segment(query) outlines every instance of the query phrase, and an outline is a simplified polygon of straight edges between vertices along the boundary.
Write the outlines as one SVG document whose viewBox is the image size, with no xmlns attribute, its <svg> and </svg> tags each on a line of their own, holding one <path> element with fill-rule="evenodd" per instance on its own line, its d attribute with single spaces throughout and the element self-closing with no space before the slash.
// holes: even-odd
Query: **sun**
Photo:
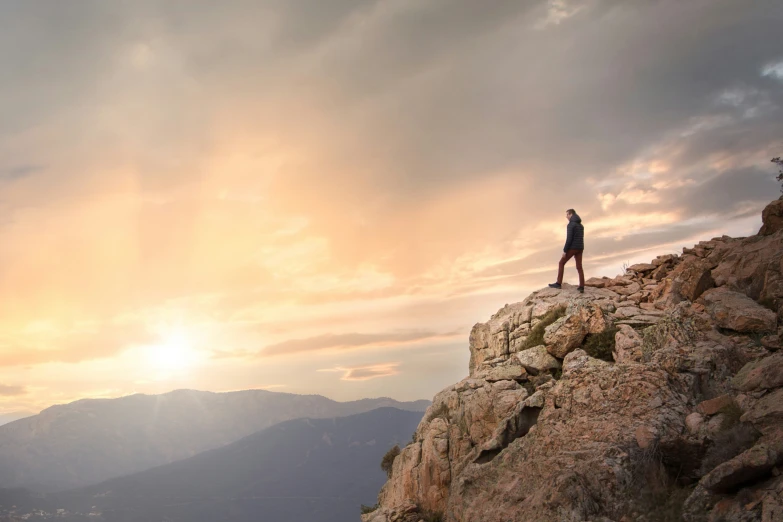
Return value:
<svg viewBox="0 0 783 522">
<path fill-rule="evenodd" d="M 168 373 L 183 372 L 190 368 L 195 362 L 197 357 L 192 342 L 184 332 L 180 331 L 172 331 L 165 335 L 160 343 L 148 347 L 148 355 L 151 366 L 160 371 Z"/>
</svg>

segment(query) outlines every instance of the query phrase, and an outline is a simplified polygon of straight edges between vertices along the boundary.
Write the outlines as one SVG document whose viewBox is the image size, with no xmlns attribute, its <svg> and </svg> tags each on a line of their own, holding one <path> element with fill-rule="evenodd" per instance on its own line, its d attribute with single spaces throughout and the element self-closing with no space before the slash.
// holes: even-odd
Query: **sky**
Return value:
<svg viewBox="0 0 783 522">
<path fill-rule="evenodd" d="M 426 398 L 466 376 L 471 326 L 554 279 L 565 236 L 564 210 L 575 207 L 586 227 L 585 268 L 588 276 L 618 275 L 624 263 L 642 262 L 719 235 L 747 236 L 758 231 L 761 209 L 781 191 L 770 158 L 783 155 L 783 4 L 778 0 L 582 0 L 265 0 L 187 1 L 9 0 L 0 3 L 0 417 L 88 397 L 111 397 L 184 388 L 221 391 L 255 388 L 294 393 L 315 393 L 339 400 L 386 396 L 402 400 Z M 565 281 L 575 282 L 575 269 L 569 265 Z"/>
</svg>

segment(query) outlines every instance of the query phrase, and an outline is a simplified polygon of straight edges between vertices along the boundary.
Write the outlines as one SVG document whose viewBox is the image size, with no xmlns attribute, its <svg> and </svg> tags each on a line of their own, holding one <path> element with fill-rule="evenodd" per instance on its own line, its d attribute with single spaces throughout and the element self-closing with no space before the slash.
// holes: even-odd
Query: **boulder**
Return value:
<svg viewBox="0 0 783 522">
<path fill-rule="evenodd" d="M 626 271 L 633 272 L 642 274 L 646 272 L 650 272 L 655 269 L 657 265 L 649 263 L 640 263 L 629 266 Z"/>
<path fill-rule="evenodd" d="M 762 212 L 762 226 L 757 235 L 764 236 L 771 235 L 783 229 L 783 196 L 777 200 L 770 203 Z"/>
<path fill-rule="evenodd" d="M 626 285 L 621 286 L 613 290 L 618 294 L 621 295 L 629 296 L 638 292 L 641 290 L 641 285 L 636 282 L 632 282 Z"/>
<path fill-rule="evenodd" d="M 631 317 L 644 314 L 644 312 L 641 308 L 634 306 L 622 306 L 617 308 L 613 315 L 617 318 L 622 319 L 630 318 Z"/>
<path fill-rule="evenodd" d="M 743 484 L 767 476 L 775 466 L 783 461 L 783 450 L 778 443 L 759 441 L 756 445 L 737 456 L 719 465 L 702 478 L 698 485 L 713 493 L 722 493 L 730 491 Z"/>
<path fill-rule="evenodd" d="M 629 363 L 642 361 L 642 345 L 643 341 L 641 335 L 629 325 L 618 325 L 618 330 L 615 336 L 615 347 L 613 355 L 616 363 Z"/>
<path fill-rule="evenodd" d="M 503 364 L 482 370 L 476 373 L 475 377 L 490 382 L 496 382 L 506 380 L 522 381 L 527 380 L 527 373 L 525 368 L 518 364 Z"/>
<path fill-rule="evenodd" d="M 697 406 L 696 411 L 704 415 L 715 415 L 723 409 L 728 407 L 734 404 L 734 399 L 728 395 L 721 395 L 721 396 L 711 399 L 703 401 Z"/>
<path fill-rule="evenodd" d="M 561 363 L 549 353 L 544 345 L 540 345 L 533 348 L 524 350 L 515 354 L 515 356 L 524 369 L 531 373 L 536 374 L 550 370 L 560 369 Z"/>
<path fill-rule="evenodd" d="M 775 313 L 765 308 L 743 294 L 721 287 L 706 292 L 702 297 L 702 301 L 710 315 L 719 327 L 745 333 L 762 333 L 775 331 L 777 326 L 777 317 Z"/>
<path fill-rule="evenodd" d="M 567 354 L 581 345 L 588 333 L 599 333 L 611 326 L 612 321 L 599 306 L 587 301 L 577 301 L 568 306 L 565 316 L 561 318 L 546 328 L 544 336 L 544 341 L 548 352 L 554 356 L 562 359 Z"/>
<path fill-rule="evenodd" d="M 666 264 L 671 264 L 679 257 L 675 254 L 668 254 L 666 255 L 661 255 L 652 260 L 651 264 L 655 267 L 659 267 Z"/>
<path fill-rule="evenodd" d="M 603 368 L 611 366 L 612 363 L 591 357 L 583 350 L 579 349 L 571 352 L 566 356 L 563 362 L 563 373 L 566 375 L 577 370 L 585 368 Z"/>
<path fill-rule="evenodd" d="M 692 302 L 699 298 L 705 291 L 715 286 L 711 273 L 712 268 L 707 262 L 700 259 L 695 259 L 681 263 L 671 274 L 673 280 L 671 291 L 676 294 L 679 299 L 685 299 Z"/>
<path fill-rule="evenodd" d="M 779 352 L 767 357 L 747 363 L 737 374 L 734 378 L 732 383 L 735 388 L 741 391 L 764 390 L 783 386 L 783 352 Z"/>
<path fill-rule="evenodd" d="M 750 422 L 757 429 L 763 433 L 768 434 L 783 431 L 783 388 L 779 388 L 774 391 L 764 396 L 741 417 L 741 422 Z"/>
<path fill-rule="evenodd" d="M 546 328 L 544 336 L 547 351 L 554 356 L 560 358 L 564 358 L 568 353 L 581 345 L 588 332 L 586 326 L 578 314 L 570 314 L 559 319 L 554 323 Z"/>
<path fill-rule="evenodd" d="M 695 412 L 688 415 L 685 420 L 685 424 L 688 431 L 692 436 L 698 434 L 704 422 L 704 418 L 699 412 Z"/>
<path fill-rule="evenodd" d="M 585 281 L 585 286 L 588 287 L 601 288 L 605 288 L 611 285 L 612 280 L 607 277 L 598 278 L 596 277 L 592 277 Z"/>
<path fill-rule="evenodd" d="M 768 236 L 752 236 L 736 242 L 728 252 L 722 256 L 718 265 L 713 269 L 712 274 L 717 286 L 725 286 L 733 290 L 740 292 L 774 310 L 778 312 L 779 318 L 783 321 L 783 234 L 776 233 Z"/>
</svg>

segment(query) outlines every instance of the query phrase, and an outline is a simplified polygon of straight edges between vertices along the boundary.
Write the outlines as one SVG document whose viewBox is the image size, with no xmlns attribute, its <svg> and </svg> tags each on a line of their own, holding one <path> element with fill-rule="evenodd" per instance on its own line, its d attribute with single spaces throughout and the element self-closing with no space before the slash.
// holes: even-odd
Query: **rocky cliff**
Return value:
<svg viewBox="0 0 783 522">
<path fill-rule="evenodd" d="M 780 353 L 783 313 L 783 197 L 765 209 L 760 233 L 748 238 L 719 237 L 685 249 L 681 255 L 667 255 L 630 267 L 622 277 L 589 279 L 584 295 L 572 287 L 539 290 L 521 302 L 503 307 L 485 323 L 475 325 L 471 333 L 469 377 L 437 394 L 408 446 L 394 460 L 391 478 L 380 492 L 378 509 L 362 517 L 364 522 L 409 522 L 440 520 L 447 522 L 623 521 L 783 521 L 783 350 Z"/>
</svg>

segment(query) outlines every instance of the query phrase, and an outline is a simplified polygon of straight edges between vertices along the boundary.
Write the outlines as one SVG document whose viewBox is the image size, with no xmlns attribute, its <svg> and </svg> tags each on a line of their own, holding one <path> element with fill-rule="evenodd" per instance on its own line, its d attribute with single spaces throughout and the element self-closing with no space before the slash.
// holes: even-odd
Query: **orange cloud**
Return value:
<svg viewBox="0 0 783 522">
<path fill-rule="evenodd" d="M 366 381 L 378 378 L 396 375 L 400 373 L 398 369 L 400 363 L 380 363 L 371 365 L 348 367 L 337 367 L 330 369 L 322 369 L 317 371 L 324 372 L 342 372 L 343 374 L 340 379 L 344 381 Z"/>
<path fill-rule="evenodd" d="M 27 393 L 26 387 L 17 385 L 8 385 L 0 384 L 0 396 L 16 396 L 23 395 Z"/>
</svg>

